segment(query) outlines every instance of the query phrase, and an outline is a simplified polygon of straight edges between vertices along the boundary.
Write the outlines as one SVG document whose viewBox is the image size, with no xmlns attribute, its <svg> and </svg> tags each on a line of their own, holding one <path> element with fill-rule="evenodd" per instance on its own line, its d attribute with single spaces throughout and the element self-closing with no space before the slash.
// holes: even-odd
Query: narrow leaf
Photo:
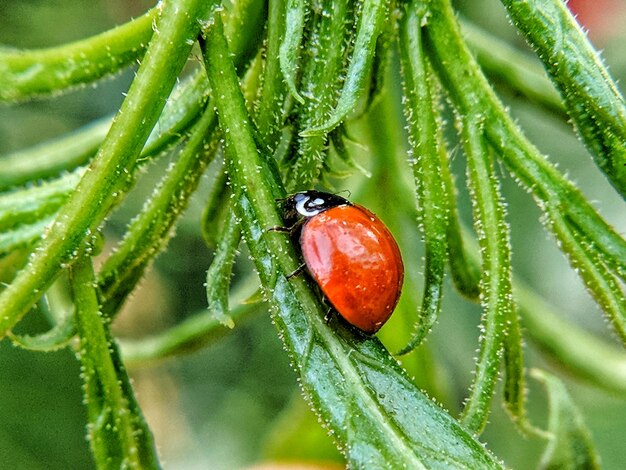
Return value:
<svg viewBox="0 0 626 470">
<path fill-rule="evenodd" d="M 149 263 L 164 249 L 173 235 L 172 228 L 183 212 L 191 195 L 195 190 L 206 167 L 214 157 L 217 147 L 213 132 L 217 124 L 213 104 L 209 102 L 200 120 L 193 126 L 188 140 L 178 156 L 174 165 L 170 168 L 154 191 L 153 196 L 144 206 L 141 212 L 131 223 L 124 238 L 115 251 L 104 263 L 98 276 L 98 284 L 104 297 L 103 312 L 108 315 L 113 315 L 142 276 Z"/>
<path fill-rule="evenodd" d="M 563 98 L 569 115 L 572 119 L 580 136 L 595 159 L 596 163 L 616 189 L 622 196 L 626 198 L 626 103 L 599 56 L 562 0 L 531 0 L 523 2 L 508 0 L 502 0 L 512 20 L 542 61 L 547 71 Z"/>
<path fill-rule="evenodd" d="M 77 167 L 86 164 L 95 155 L 111 126 L 111 117 L 107 117 L 97 120 L 77 130 L 35 146 L 14 152 L 0 157 L 0 191 L 22 184 L 59 175 L 62 179 L 66 176 L 63 172 L 71 171 Z M 137 162 L 138 166 L 142 166 L 177 141 L 180 137 L 199 116 L 208 97 L 208 84 L 204 73 L 196 71 L 180 83 L 171 94 L 156 125 L 147 141 Z"/>
<path fill-rule="evenodd" d="M 229 315 L 229 307 L 228 300 L 231 275 L 237 249 L 241 240 L 241 234 L 240 223 L 236 216 L 235 212 L 231 210 L 224 225 L 220 241 L 217 247 L 214 257 L 208 270 L 206 284 L 208 307 L 211 315 L 224 325 L 230 328 L 234 328 L 234 323 L 232 319 Z"/>
<path fill-rule="evenodd" d="M 12 229 L 0 233 L 0 256 L 6 255 L 18 249 L 34 245 L 40 238 L 45 229 L 52 224 L 54 220 L 53 215 L 28 224 L 22 224 Z"/>
<path fill-rule="evenodd" d="M 281 41 L 286 28 L 285 9 L 285 0 L 270 0 L 269 7 L 267 29 L 267 46 L 262 79 L 262 88 L 254 116 L 261 144 L 269 151 L 274 153 L 278 147 L 283 129 L 285 116 L 285 101 L 287 93 L 285 81 L 281 72 L 282 61 L 282 45 Z"/>
<path fill-rule="evenodd" d="M 539 469 L 600 469 L 600 460 L 593 443 L 589 432 L 579 411 L 573 402 L 562 382 L 555 376 L 539 369 L 532 369 L 531 376 L 544 384 L 550 401 L 548 429 L 552 437 L 546 449 L 538 466 Z"/>
<path fill-rule="evenodd" d="M 307 136 L 329 132 L 343 121 L 348 114 L 354 109 L 359 99 L 363 98 L 367 92 L 367 80 L 372 68 L 378 38 L 382 31 L 387 12 L 386 2 L 379 0 L 372 0 L 364 3 L 362 9 L 354 48 L 341 94 L 338 102 L 330 117 L 321 125 L 304 130 L 300 135 Z"/>
<path fill-rule="evenodd" d="M 0 193 L 0 233 L 12 229 L 22 224 L 32 224 L 42 219 L 47 218 L 56 213 L 59 207 L 63 205 L 82 176 L 84 170 L 79 170 L 50 182 L 20 190 L 7 193 Z"/>
<path fill-rule="evenodd" d="M 123 25 L 95 36 L 62 46 L 37 50 L 24 50 L 0 48 L 0 88 L 0 101 L 16 102 L 78 86 L 79 84 L 90 83 L 106 75 L 112 74 L 135 61 L 142 56 L 153 33 L 153 23 L 157 17 L 157 9 L 152 9 L 142 16 Z"/>
<path fill-rule="evenodd" d="M 524 136 L 495 95 L 461 38 L 454 14 L 450 6 L 442 1 L 437 0 L 438 8 L 433 8 L 427 31 L 429 51 L 436 69 L 452 100 L 459 109 L 474 109 L 485 118 L 485 134 L 491 146 L 496 149 L 497 155 L 521 184 L 530 191 L 540 205 L 551 217 L 547 226 L 564 246 L 568 242 L 567 233 L 576 230 L 587 240 L 590 252 L 584 256 L 598 259 L 611 268 L 623 274 L 626 260 L 626 241 L 609 225 L 598 214 L 575 186 L 552 165 Z M 612 282 L 602 281 L 587 285 L 597 298 L 612 299 L 600 302 L 602 306 L 613 305 L 616 297 Z M 556 229 L 562 225 L 554 222 L 562 218 L 567 219 L 567 229 Z M 579 262 L 570 255 L 576 250 L 564 250 L 575 267 Z M 618 317 L 614 308 L 609 314 L 613 319 Z"/>
<path fill-rule="evenodd" d="M 448 258 L 452 279 L 457 290 L 467 298 L 473 301 L 478 301 L 480 292 L 480 264 L 472 262 L 471 255 L 466 248 L 460 223 L 456 200 L 456 190 L 450 169 L 450 164 L 444 144 L 440 142 L 440 166 L 442 178 L 446 188 L 448 211 L 449 215 L 447 237 L 449 254 Z M 443 137 L 440 131 L 438 137 L 441 142 Z"/>
<path fill-rule="evenodd" d="M 196 351 L 202 347 L 206 347 L 217 342 L 222 338 L 231 333 L 231 330 L 215 317 L 207 314 L 207 310 L 203 310 L 187 318 L 177 325 L 155 335 L 138 339 L 120 339 L 121 354 L 125 364 L 130 368 L 141 367 L 154 362 Z M 267 310 L 267 306 L 257 298 L 248 300 L 231 308 L 229 314 L 232 321 L 239 324 L 248 318 Z"/>
<path fill-rule="evenodd" d="M 621 396 L 626 396 L 626 352 L 616 344 L 600 338 L 566 320 L 555 308 L 536 294 L 526 285 L 517 278 L 514 283 L 514 294 L 519 303 L 519 310 L 528 338 L 557 366 L 572 375 L 593 385 Z"/>
<path fill-rule="evenodd" d="M 298 131 L 319 125 L 325 121 L 335 105 L 338 93 L 341 88 L 341 81 L 336 78 L 345 72 L 345 49 L 336 45 L 350 43 L 353 32 L 346 20 L 350 15 L 348 0 L 325 1 L 323 5 L 322 11 L 312 16 L 309 35 L 302 49 L 307 55 L 301 58 L 302 66 L 301 91 L 307 102 L 296 107 Z M 300 133 L 297 151 L 291 153 L 285 162 L 287 183 L 289 191 L 306 188 L 318 180 L 325 164 L 328 153 L 327 137 L 326 132 L 305 137 Z M 310 52 L 315 51 L 315 56 Z"/>
<path fill-rule="evenodd" d="M 507 322 L 516 321 L 512 296 L 509 235 L 508 226 L 504 219 L 504 208 L 500 199 L 498 182 L 495 176 L 492 162 L 484 141 L 480 116 L 475 114 L 467 114 L 469 110 L 464 110 L 462 126 L 462 133 L 467 161 L 469 185 L 472 196 L 475 229 L 478 237 L 482 258 L 482 272 L 480 284 L 481 302 L 484 310 L 482 319 L 479 355 L 470 395 L 463 411 L 463 422 L 474 432 L 480 433 L 487 422 L 496 382 L 498 377 L 504 338 L 507 332 Z M 521 353 L 521 347 L 515 351 Z"/>
<path fill-rule="evenodd" d="M 288 88 L 293 97 L 300 103 L 304 103 L 304 99 L 298 92 L 296 83 L 297 83 L 298 72 L 300 68 L 298 59 L 299 53 L 302 49 L 302 42 L 305 20 L 305 15 L 304 0 L 287 0 L 285 7 L 285 34 L 280 49 L 279 54 L 281 70 Z"/>
<path fill-rule="evenodd" d="M 43 311 L 50 320 L 54 321 L 53 327 L 46 332 L 35 335 L 17 335 L 9 332 L 9 336 L 13 344 L 31 351 L 48 352 L 57 350 L 67 346 L 76 333 L 74 318 L 74 312 L 72 308 L 55 308 L 53 313 L 48 305 L 47 297 L 43 296 L 38 303 L 39 309 Z"/>
<path fill-rule="evenodd" d="M 602 308 L 622 342 L 626 345 L 626 304 L 622 287 L 617 279 L 604 263 L 602 257 L 598 255 L 595 248 L 584 232 L 580 232 L 569 226 L 563 214 L 554 210 L 548 212 L 549 217 L 548 222 L 561 242 L 561 250 L 566 254 L 587 288 L 596 301 Z"/>
<path fill-rule="evenodd" d="M 134 398 L 130 381 L 120 360 L 117 347 L 108 330 L 107 320 L 100 313 L 96 295 L 94 274 L 91 259 L 86 257 L 76 262 L 70 271 L 70 281 L 76 309 L 76 325 L 80 340 L 79 359 L 81 363 L 85 397 L 89 418 L 88 434 L 94 458 L 99 468 L 158 469 L 159 467 L 152 435 L 146 424 Z"/>
<path fill-rule="evenodd" d="M 540 63 L 537 59 L 474 24 L 467 21 L 461 21 L 463 37 L 475 55 L 477 61 L 485 72 L 487 76 L 508 87 L 513 94 L 524 96 L 533 103 L 564 120 L 568 119 L 562 100 L 550 81 Z"/>
<path fill-rule="evenodd" d="M 400 23 L 399 39 L 400 61 L 402 69 L 404 89 L 404 113 L 406 118 L 411 150 L 409 162 L 412 166 L 418 206 L 418 220 L 424 233 L 425 255 L 424 291 L 421 309 L 418 315 L 416 331 L 410 342 L 399 354 L 408 353 L 422 342 L 437 320 L 440 314 L 445 263 L 447 256 L 447 242 L 448 206 L 443 202 L 448 198 L 440 167 L 441 162 L 437 126 L 438 122 L 429 74 L 423 50 L 421 26 L 425 18 L 426 11 L 418 11 L 417 2 L 412 2 L 407 5 Z"/>
<path fill-rule="evenodd" d="M 91 157 L 96 153 L 99 146 L 110 128 L 111 119 L 107 117 L 95 121 L 77 130 L 64 135 L 56 139 L 50 140 L 36 146 L 20 150 L 0 157 L 0 191 L 29 182 L 52 177 L 60 174 L 64 171 L 71 171 L 77 167 L 86 164 Z"/>
</svg>

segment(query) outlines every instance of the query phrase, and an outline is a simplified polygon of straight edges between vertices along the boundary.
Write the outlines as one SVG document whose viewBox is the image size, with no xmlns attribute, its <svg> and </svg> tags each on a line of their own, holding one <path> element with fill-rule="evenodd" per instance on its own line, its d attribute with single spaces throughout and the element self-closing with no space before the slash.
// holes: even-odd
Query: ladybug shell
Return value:
<svg viewBox="0 0 626 470">
<path fill-rule="evenodd" d="M 383 223 L 372 213 L 362 206 L 350 204 L 333 207 L 323 211 L 307 220 L 303 225 L 300 237 L 300 244 L 306 266 L 326 297 L 335 309 L 346 321 L 367 333 L 373 334 L 378 331 L 391 315 L 399 299 L 403 280 L 403 265 L 399 249 L 392 235 Z"/>
</svg>

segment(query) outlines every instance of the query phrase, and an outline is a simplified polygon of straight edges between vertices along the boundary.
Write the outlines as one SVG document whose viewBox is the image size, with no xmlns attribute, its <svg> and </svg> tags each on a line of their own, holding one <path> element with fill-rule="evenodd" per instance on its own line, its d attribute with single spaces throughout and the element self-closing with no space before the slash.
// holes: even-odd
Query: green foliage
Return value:
<svg viewBox="0 0 626 470">
<path fill-rule="evenodd" d="M 588 431 L 581 416 L 562 383 L 557 377 L 534 368 L 531 373 L 534 378 L 541 381 L 545 386 L 551 402 L 548 431 L 551 433 L 550 442 L 539 464 L 539 468 L 553 469 L 574 469 L 578 468 L 597 469 L 601 468 L 599 458 L 595 450 Z"/>
<path fill-rule="evenodd" d="M 614 393 L 626 391 L 626 353 L 563 319 L 513 274 L 512 227 L 516 214 L 507 211 L 504 170 L 536 200 L 544 223 L 620 339 L 626 344 L 626 241 L 599 214 L 579 189 L 526 138 L 483 74 L 483 70 L 561 119 L 567 113 L 598 166 L 620 195 L 624 195 L 626 115 L 624 100 L 599 58 L 561 1 L 501 3 L 542 61 L 564 104 L 530 58 L 466 22 L 467 43 L 449 0 L 391 2 L 248 0 L 231 3 L 167 0 L 134 21 L 75 43 L 39 50 L 0 49 L 0 101 L 13 104 L 68 91 L 111 75 L 139 59 L 140 65 L 118 113 L 36 147 L 23 149 L 0 158 L 0 271 L 5 286 L 0 293 L 0 337 L 9 337 L 15 346 L 37 352 L 75 347 L 81 365 L 90 445 L 98 468 L 159 468 L 153 438 L 136 401 L 124 364 L 137 368 L 232 337 L 247 319 L 269 309 L 308 404 L 329 431 L 349 468 L 502 468 L 505 464 L 478 440 L 489 421 L 501 376 L 504 407 L 518 431 L 549 441 L 540 465 L 552 468 L 596 467 L 598 455 L 578 411 L 559 380 L 546 373 L 534 373 L 548 389 L 550 416 L 547 433 L 530 423 L 526 397 L 524 338 L 530 339 L 536 350 L 575 376 Z M 276 201 L 288 192 L 336 182 L 336 177 L 361 167 L 352 142 L 369 144 L 371 159 L 356 185 L 355 198 L 390 208 L 384 216 L 404 247 L 407 281 L 399 311 L 377 340 L 337 320 L 325 322 L 326 306 L 308 277 L 288 277 L 301 263 L 288 235 L 267 229 L 283 224 Z M 206 303 L 208 308 L 152 336 L 116 341 L 109 328 L 156 258 L 185 225 L 182 215 L 204 189 L 206 173 L 210 175 L 202 216 L 193 220 L 195 236 L 215 252 L 206 276 Z M 459 293 L 482 308 L 473 380 L 459 414 L 445 410 L 416 385 L 445 400 L 437 362 L 431 332 L 446 310 L 444 300 L 446 264 Z M 457 148 L 464 154 L 475 236 L 463 228 L 462 202 L 454 179 Z M 123 220 L 122 240 L 94 266 L 92 259 L 107 242 L 112 219 Z M 146 198 L 136 192 L 150 162 L 161 178 Z M 46 319 L 47 332 L 24 332 L 29 310 Z M 281 458 L 280 443 L 291 441 L 273 435 L 271 457 Z M 425 255 L 422 269 L 414 245 L 421 236 Z M 240 247 L 248 252 L 259 279 L 251 275 Z M 277 429 L 298 433 L 298 421 L 287 427 L 284 422 Z M 71 302 L 58 302 L 59 292 L 70 291 Z M 401 365 L 387 349 L 401 350 Z M 165 154 L 173 158 L 171 165 L 159 165 Z M 408 159 L 396 159 L 408 145 Z M 456 126 L 446 125 L 451 112 Z"/>
</svg>

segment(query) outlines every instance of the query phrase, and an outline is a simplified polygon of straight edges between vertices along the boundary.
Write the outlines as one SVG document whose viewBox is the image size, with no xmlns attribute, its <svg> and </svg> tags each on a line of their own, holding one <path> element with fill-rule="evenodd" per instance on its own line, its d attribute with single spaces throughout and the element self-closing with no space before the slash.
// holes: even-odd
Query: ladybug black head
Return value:
<svg viewBox="0 0 626 470">
<path fill-rule="evenodd" d="M 342 197 L 329 193 L 313 190 L 308 190 L 293 194 L 284 199 L 282 203 L 283 217 L 286 224 L 290 226 L 304 218 L 310 218 L 330 208 L 343 205 L 351 205 L 349 201 Z"/>
</svg>

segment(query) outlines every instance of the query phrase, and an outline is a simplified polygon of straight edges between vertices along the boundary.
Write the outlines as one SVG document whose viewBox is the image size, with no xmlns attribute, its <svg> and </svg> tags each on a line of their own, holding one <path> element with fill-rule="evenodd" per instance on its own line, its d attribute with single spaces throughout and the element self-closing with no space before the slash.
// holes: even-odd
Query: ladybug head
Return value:
<svg viewBox="0 0 626 470">
<path fill-rule="evenodd" d="M 312 190 L 308 190 L 293 194 L 282 200 L 283 217 L 286 224 L 290 226 L 302 219 L 310 218 L 330 208 L 342 205 L 350 205 L 350 202 L 342 197 L 329 193 Z"/>
</svg>

